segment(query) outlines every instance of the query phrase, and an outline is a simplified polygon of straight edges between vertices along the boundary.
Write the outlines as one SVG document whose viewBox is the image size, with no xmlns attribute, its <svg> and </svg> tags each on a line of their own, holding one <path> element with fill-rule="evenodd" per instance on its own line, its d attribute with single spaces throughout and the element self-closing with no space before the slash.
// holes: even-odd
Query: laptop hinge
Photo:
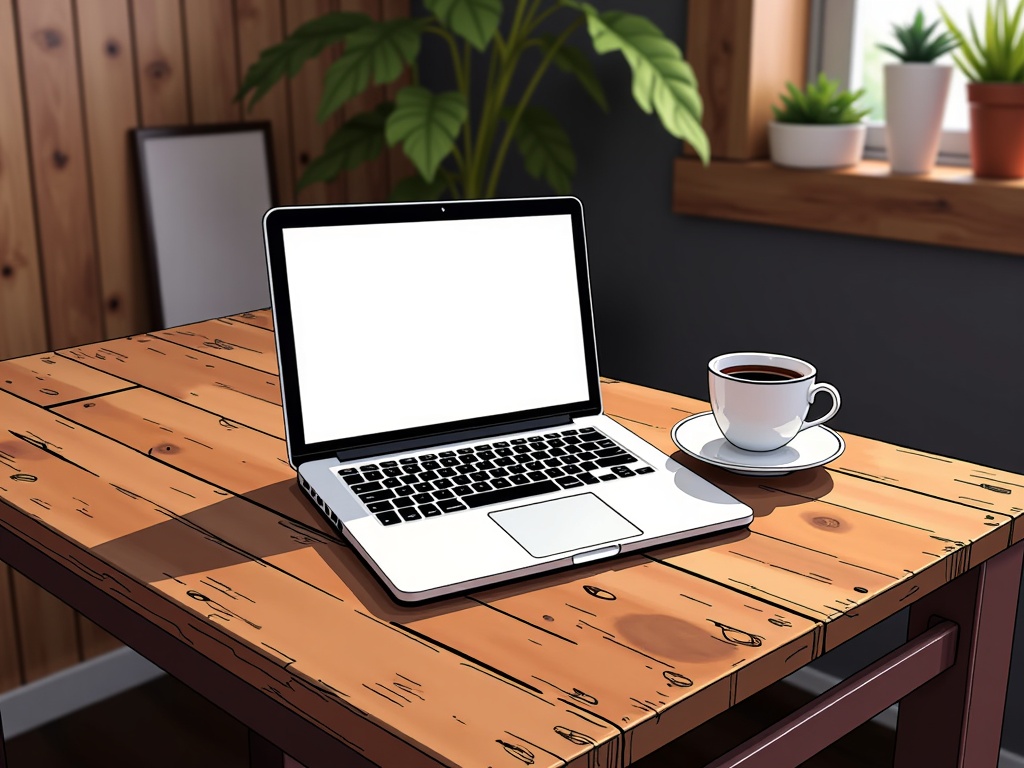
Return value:
<svg viewBox="0 0 1024 768">
<path fill-rule="evenodd" d="M 474 429 L 470 429 L 439 435 L 380 443 L 336 452 L 337 457 L 341 462 L 388 454 L 415 450 L 445 443 L 465 442 L 515 432 L 520 432 L 571 424 L 572 420 L 568 415 L 556 416 Z"/>
</svg>

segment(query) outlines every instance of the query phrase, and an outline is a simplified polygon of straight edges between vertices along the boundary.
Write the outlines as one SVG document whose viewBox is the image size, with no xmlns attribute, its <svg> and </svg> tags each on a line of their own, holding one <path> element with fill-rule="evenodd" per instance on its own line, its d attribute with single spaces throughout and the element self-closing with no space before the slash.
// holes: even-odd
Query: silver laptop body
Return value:
<svg viewBox="0 0 1024 768">
<path fill-rule="evenodd" d="M 689 471 L 602 413 L 581 204 L 576 198 L 561 198 L 274 208 L 264 216 L 264 225 L 289 458 L 302 488 L 399 602 L 416 602 L 749 524 L 752 510 Z"/>
</svg>

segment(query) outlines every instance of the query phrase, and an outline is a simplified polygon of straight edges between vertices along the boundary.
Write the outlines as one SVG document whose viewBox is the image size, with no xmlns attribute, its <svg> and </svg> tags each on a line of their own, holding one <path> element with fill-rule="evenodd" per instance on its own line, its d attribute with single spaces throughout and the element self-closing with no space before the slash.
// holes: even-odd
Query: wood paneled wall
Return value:
<svg viewBox="0 0 1024 768">
<path fill-rule="evenodd" d="M 0 0 L 0 359 L 151 330 L 137 188 L 128 133 L 130 128 L 266 120 L 271 122 L 280 203 L 361 202 L 386 199 L 393 181 L 409 174 L 411 166 L 393 152 L 330 183 L 294 193 L 295 181 L 341 121 L 320 124 L 315 118 L 324 72 L 339 50 L 327 51 L 293 80 L 278 85 L 249 112 L 233 100 L 245 71 L 263 50 L 306 21 L 333 10 L 360 11 L 377 18 L 408 15 L 409 0 Z M 109 636 L 0 563 L 0 691 L 30 681 L 117 646 Z M 385 97 L 385 88 L 372 88 L 345 116 L 369 109 Z"/>
</svg>

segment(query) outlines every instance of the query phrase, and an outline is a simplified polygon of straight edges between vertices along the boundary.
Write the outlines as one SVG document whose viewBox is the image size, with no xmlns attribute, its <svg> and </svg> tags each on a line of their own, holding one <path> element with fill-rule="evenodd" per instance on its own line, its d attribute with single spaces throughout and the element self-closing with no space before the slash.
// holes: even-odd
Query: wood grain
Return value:
<svg viewBox="0 0 1024 768">
<path fill-rule="evenodd" d="M 271 311 L 268 309 L 261 309 L 230 316 L 223 319 L 247 324 L 273 331 L 273 320 Z"/>
<path fill-rule="evenodd" d="M 31 433 L 39 440 L 8 439 L 2 446 L 23 474 L 33 473 L 35 483 L 3 483 L 4 500 L 31 514 L 3 520 L 6 527 L 26 527 L 84 577 L 146 608 L 190 642 L 336 732 L 371 759 L 386 764 L 428 765 L 440 753 L 455 764 L 513 765 L 527 733 L 537 764 L 555 765 L 583 754 L 587 747 L 560 735 L 571 724 L 592 743 L 614 742 L 617 732 L 606 724 L 581 719 L 572 706 L 544 698 L 523 685 L 440 648 L 369 613 L 357 601 L 338 594 L 344 583 L 334 561 L 348 550 L 147 457 L 9 395 L 0 395 L 6 425 L 19 435 Z M 307 623 L 297 617 L 314 617 L 331 632 L 309 633 Z M 113 485 L 103 478 L 116 472 L 126 485 Z M 346 654 L 337 654 L 337 637 L 346 637 Z M 230 543 L 217 538 L 217 530 L 232 532 Z M 363 580 L 380 592 L 358 565 Z M 489 701 L 489 707 L 472 706 L 476 701 Z M 45 537 L 50 528 L 63 535 Z"/>
<path fill-rule="evenodd" d="M 97 171 L 91 179 L 96 231 L 100 247 L 98 251 L 102 286 L 105 337 L 120 336 L 150 330 L 151 319 L 145 272 L 141 254 L 140 214 L 134 182 L 129 133 L 139 122 L 133 61 L 134 57 L 128 0 L 105 0 L 91 3 L 85 8 L 79 3 L 77 17 L 89 158 Z"/>
<path fill-rule="evenodd" d="M 279 384 L 274 376 L 149 336 L 138 336 L 60 351 L 61 355 L 102 371 L 129 378 L 145 387 L 219 415 L 231 413 L 231 420 L 283 439 L 284 431 Z"/>
<path fill-rule="evenodd" d="M 82 660 L 79 643 L 76 615 L 70 608 L 17 572 L 11 572 L 22 677 L 24 683 L 30 683 L 66 668 Z"/>
<path fill-rule="evenodd" d="M 238 122 L 241 118 L 240 105 L 233 101 L 239 87 L 238 58 L 232 0 L 183 0 L 183 8 L 186 37 L 186 52 L 193 124 Z"/>
<path fill-rule="evenodd" d="M 0 83 L 5 84 L 0 90 L 0 359 L 42 351 L 47 347 L 46 325 L 29 167 L 29 159 L 25 127 L 25 114 L 18 59 L 12 0 L 0 0 Z"/>
<path fill-rule="evenodd" d="M 155 332 L 154 336 L 186 347 L 247 366 L 275 376 L 279 373 L 273 334 L 251 324 L 228 318 L 192 324 Z"/>
<path fill-rule="evenodd" d="M 180 0 L 132 0 L 132 13 L 136 55 L 137 77 L 139 88 L 139 103 L 142 125 L 148 127 L 183 125 L 188 123 L 190 115 Z"/>
<path fill-rule="evenodd" d="M 865 236 L 1022 255 L 1024 251 L 1024 218 L 1019 215 L 1024 199 L 1024 181 L 999 181 L 975 179 L 967 168 L 940 168 L 928 176 L 890 175 L 887 162 L 866 160 L 851 168 L 833 171 L 808 171 L 780 168 L 766 161 L 743 163 L 718 162 L 704 168 L 695 160 L 679 158 L 675 162 L 673 211 L 681 214 Z"/>
<path fill-rule="evenodd" d="M 341 51 L 335 47 L 330 47 L 314 59 L 307 61 L 301 70 L 289 83 L 290 108 L 292 133 L 292 164 L 296 183 L 300 179 L 311 161 L 322 154 L 326 141 L 340 124 L 335 118 L 321 124 L 316 117 L 322 94 L 324 76 L 331 63 Z M 286 27 L 289 35 L 304 23 L 323 15 L 338 10 L 337 0 L 290 0 L 285 3 Z M 295 203 L 302 204 L 342 203 L 347 201 L 346 175 L 344 171 L 336 180 L 327 184 L 315 184 L 295 193 Z"/>
<path fill-rule="evenodd" d="M 13 602 L 12 570 L 5 564 L 0 564 L 0 694 L 23 683 L 19 662 L 20 657 L 18 645 L 17 616 Z"/>
<path fill-rule="evenodd" d="M 22 61 L 41 252 L 44 269 L 50 342 L 58 347 L 102 339 L 103 335 L 102 299 L 93 226 L 85 140 L 73 16 L 70 0 L 40 0 L 18 5 L 18 27 L 21 43 Z"/>
<path fill-rule="evenodd" d="M 0 362 L 0 388 L 39 405 L 48 406 L 136 386 L 133 382 L 101 372 L 53 353 L 52 352 Z"/>
<path fill-rule="evenodd" d="M 252 108 L 241 107 L 244 120 L 268 120 L 272 125 L 274 159 L 278 204 L 287 205 L 293 203 L 295 179 L 291 158 L 291 128 L 288 93 L 289 84 L 286 80 L 270 91 Z M 238 40 L 239 70 L 243 78 L 251 65 L 257 61 L 261 52 L 265 49 L 280 42 L 284 36 L 284 12 L 282 0 L 236 0 L 235 15 Z"/>
</svg>

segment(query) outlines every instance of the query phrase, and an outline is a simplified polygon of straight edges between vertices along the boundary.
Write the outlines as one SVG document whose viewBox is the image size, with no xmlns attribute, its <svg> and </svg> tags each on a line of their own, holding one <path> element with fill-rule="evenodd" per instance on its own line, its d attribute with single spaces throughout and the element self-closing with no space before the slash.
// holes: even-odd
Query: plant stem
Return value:
<svg viewBox="0 0 1024 768">
<path fill-rule="evenodd" d="M 502 140 L 492 165 L 490 177 L 486 190 L 485 197 L 494 197 L 503 164 L 519 121 L 541 80 L 559 50 L 569 37 L 583 22 L 583 18 L 578 16 L 555 40 L 545 56 L 540 63 L 526 87 L 513 113 L 507 122 Z"/>
</svg>

